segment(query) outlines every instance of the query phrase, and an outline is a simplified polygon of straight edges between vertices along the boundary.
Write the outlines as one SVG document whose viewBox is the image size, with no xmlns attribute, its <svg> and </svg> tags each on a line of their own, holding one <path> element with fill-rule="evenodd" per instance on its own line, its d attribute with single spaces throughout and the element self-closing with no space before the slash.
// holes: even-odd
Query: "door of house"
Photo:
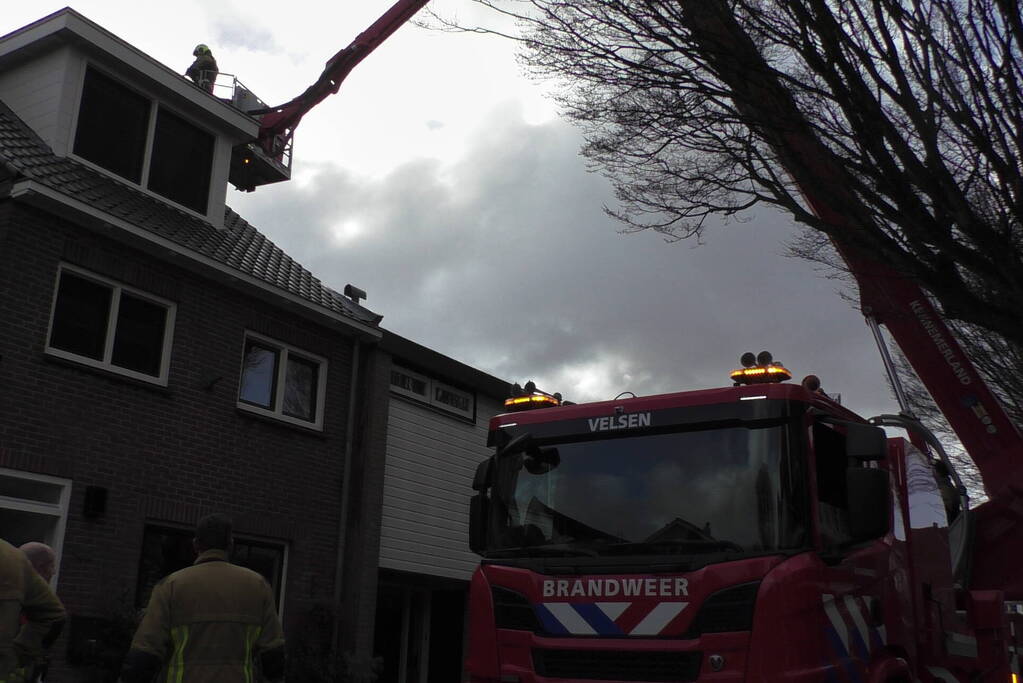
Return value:
<svg viewBox="0 0 1023 683">
<path fill-rule="evenodd" d="M 460 585 L 428 587 L 381 582 L 378 594 L 374 650 L 375 654 L 382 659 L 378 683 L 449 683 L 461 680 L 465 644 L 466 598 L 467 587 Z"/>
<path fill-rule="evenodd" d="M 55 550 L 57 557 L 56 567 L 59 574 L 61 554 L 71 489 L 70 480 L 22 471 L 0 468 L 0 537 L 16 546 L 31 541 L 46 543 Z M 56 586 L 58 576 L 56 572 L 51 583 Z"/>
<path fill-rule="evenodd" d="M 375 654 L 382 658 L 382 668 L 378 679 L 379 683 L 427 683 L 429 667 L 429 630 L 431 606 L 431 591 L 423 588 L 388 584 L 381 584 L 378 595 L 375 640 Z"/>
</svg>

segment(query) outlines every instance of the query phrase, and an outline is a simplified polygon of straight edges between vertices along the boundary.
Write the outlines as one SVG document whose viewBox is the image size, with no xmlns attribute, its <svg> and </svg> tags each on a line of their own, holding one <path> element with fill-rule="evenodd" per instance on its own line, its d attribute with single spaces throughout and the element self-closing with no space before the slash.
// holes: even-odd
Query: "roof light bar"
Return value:
<svg viewBox="0 0 1023 683">
<path fill-rule="evenodd" d="M 763 351 L 755 357 L 751 352 L 744 353 L 739 362 L 745 367 L 731 371 L 730 377 L 736 386 L 756 384 L 779 383 L 791 379 L 791 372 L 778 362 L 774 361 L 769 352 Z"/>
<path fill-rule="evenodd" d="M 511 412 L 559 406 L 563 404 L 560 393 L 549 394 L 537 389 L 534 382 L 530 381 L 523 388 L 517 384 L 513 385 L 510 398 L 506 399 L 504 403 L 505 408 Z"/>
<path fill-rule="evenodd" d="M 505 403 L 505 407 L 520 409 L 524 406 L 535 407 L 542 407 L 557 406 L 561 404 L 559 400 L 551 396 L 539 394 L 516 397 L 506 399 Z"/>
</svg>

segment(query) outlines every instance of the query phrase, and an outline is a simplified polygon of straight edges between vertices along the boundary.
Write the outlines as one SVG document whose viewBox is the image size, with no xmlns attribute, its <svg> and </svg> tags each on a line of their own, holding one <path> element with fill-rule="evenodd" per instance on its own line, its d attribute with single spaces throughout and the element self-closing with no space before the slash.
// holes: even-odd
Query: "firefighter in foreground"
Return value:
<svg viewBox="0 0 1023 683">
<path fill-rule="evenodd" d="M 30 675 L 29 670 L 58 637 L 65 620 L 65 610 L 49 586 L 36 571 L 24 553 L 5 541 L 0 540 L 0 683 L 22 683 Z"/>
<path fill-rule="evenodd" d="M 142 622 L 135 634 L 121 673 L 123 683 L 149 683 L 162 671 L 161 680 L 189 683 L 216 683 L 251 682 L 257 669 L 266 680 L 275 681 L 283 680 L 285 659 L 283 633 L 269 585 L 259 573 L 231 564 L 228 560 L 232 544 L 232 523 L 225 515 L 216 514 L 203 518 L 197 525 L 194 546 L 198 556 L 193 566 L 171 573 L 154 588 Z"/>
</svg>

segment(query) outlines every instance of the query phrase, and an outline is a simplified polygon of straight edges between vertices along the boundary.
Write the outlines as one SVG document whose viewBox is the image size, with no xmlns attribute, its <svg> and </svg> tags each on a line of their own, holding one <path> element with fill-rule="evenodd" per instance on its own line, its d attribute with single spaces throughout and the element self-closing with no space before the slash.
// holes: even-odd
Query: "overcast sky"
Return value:
<svg viewBox="0 0 1023 683">
<path fill-rule="evenodd" d="M 812 372 L 850 408 L 865 415 L 897 411 L 884 381 L 881 363 L 863 318 L 808 264 L 781 255 L 794 230 L 788 218 L 765 208 L 748 213 L 746 222 L 713 227 L 701 246 L 689 241 L 669 244 L 654 233 L 626 235 L 601 210 L 615 201 L 607 181 L 584 167 L 577 130 L 561 119 L 541 88 L 519 72 L 512 45 L 496 38 L 438 33 L 406 25 L 355 69 L 340 90 L 306 116 L 296 133 L 293 180 L 246 193 L 229 190 L 228 202 L 236 211 L 337 291 L 349 282 L 369 292 L 365 305 L 382 315 L 385 328 L 508 381 L 534 381 L 575 401 L 609 399 L 626 390 L 639 395 L 726 385 L 741 352 L 768 349 L 799 378 Z M 233 74 L 268 104 L 281 104 L 312 84 L 328 59 L 390 7 L 391 0 L 159 2 L 83 0 L 71 7 L 156 59 L 183 73 L 196 42 L 210 45 L 223 72 Z M 5 3 L 0 32 L 5 33 L 61 8 L 64 2 Z M 471 22 L 483 10 L 468 0 L 433 0 L 437 12 Z"/>
</svg>

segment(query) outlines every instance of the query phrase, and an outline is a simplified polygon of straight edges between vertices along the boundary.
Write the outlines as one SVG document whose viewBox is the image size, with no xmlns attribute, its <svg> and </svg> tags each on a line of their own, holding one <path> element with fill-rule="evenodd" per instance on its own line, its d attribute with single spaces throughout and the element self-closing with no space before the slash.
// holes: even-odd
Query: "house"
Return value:
<svg viewBox="0 0 1023 683">
<path fill-rule="evenodd" d="M 326 671 L 331 629 L 339 626 L 342 650 L 360 667 L 382 653 L 384 679 L 421 683 L 459 675 L 466 582 L 474 561 L 465 542 L 467 488 L 476 462 L 485 457 L 485 423 L 507 391 L 507 384 L 382 329 L 379 314 L 326 286 L 226 205 L 227 186 L 286 180 L 291 168 L 287 150 L 270 157 L 253 146 L 259 123 L 242 110 L 256 98 L 233 82 L 227 97 L 208 93 L 69 8 L 0 38 L 0 536 L 14 543 L 42 539 L 58 551 L 57 589 L 72 618 L 56 649 L 50 680 L 111 679 L 136 617 L 156 580 L 191 562 L 190 529 L 201 515 L 218 510 L 234 517 L 238 562 L 263 573 L 274 589 L 292 647 L 292 664 L 309 681 Z"/>
<path fill-rule="evenodd" d="M 490 454 L 485 446 L 489 418 L 502 411 L 503 399 L 510 394 L 510 384 L 386 331 L 378 350 L 389 358 L 390 392 L 379 513 L 378 586 L 374 652 L 383 659 L 380 683 L 437 683 L 461 680 L 469 579 L 480 559 L 468 549 L 468 509 L 472 480 L 478 463 Z"/>
</svg>

